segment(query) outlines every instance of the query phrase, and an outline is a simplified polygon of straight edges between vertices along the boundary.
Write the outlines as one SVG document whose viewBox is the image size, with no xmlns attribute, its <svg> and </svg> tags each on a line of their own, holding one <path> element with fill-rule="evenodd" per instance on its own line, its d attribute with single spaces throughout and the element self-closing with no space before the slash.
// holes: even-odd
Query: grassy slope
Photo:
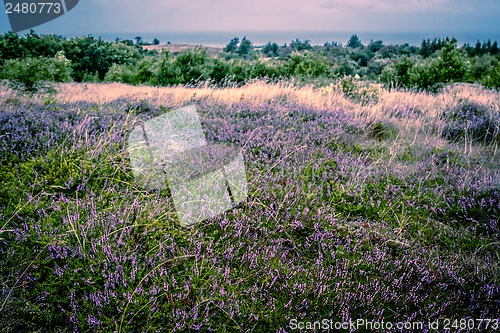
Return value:
<svg viewBox="0 0 500 333">
<path fill-rule="evenodd" d="M 482 106 L 490 119 L 499 119 L 500 94 L 472 86 L 455 86 L 437 95 L 357 87 L 348 99 L 337 85 L 319 89 L 255 82 L 239 89 L 130 87 L 118 84 L 66 84 L 57 86 L 58 93 L 22 97 L 4 88 L 0 94 L 0 280 L 3 287 L 0 296 L 1 331 L 65 330 L 90 331 L 216 330 L 221 331 L 290 331 L 289 320 L 364 319 L 391 321 L 499 317 L 499 274 L 500 158 L 496 142 L 480 143 L 481 139 L 448 141 L 442 138 L 453 119 L 442 116 L 465 105 Z M 125 150 L 126 134 L 140 118 L 148 118 L 189 103 L 197 104 L 207 140 L 237 143 L 243 149 L 249 184 L 249 199 L 235 210 L 191 228 L 180 228 L 165 192 L 145 191 L 134 186 Z"/>
</svg>

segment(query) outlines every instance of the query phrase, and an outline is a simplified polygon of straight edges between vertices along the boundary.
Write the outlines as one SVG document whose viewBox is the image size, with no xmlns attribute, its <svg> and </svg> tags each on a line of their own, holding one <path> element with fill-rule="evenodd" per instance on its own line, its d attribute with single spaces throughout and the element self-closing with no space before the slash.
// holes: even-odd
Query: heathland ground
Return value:
<svg viewBox="0 0 500 333">
<path fill-rule="evenodd" d="M 500 187 L 499 121 L 500 92 L 469 84 L 450 85 L 434 93 L 391 89 L 354 80 L 318 87 L 282 82 L 253 81 L 241 86 L 219 88 L 208 85 L 167 87 L 136 86 L 96 83 L 64 83 L 33 94 L 21 94 L 3 84 L 0 94 L 0 300 L 0 332 L 73 331 L 83 332 L 192 331 L 290 332 L 294 323 L 329 319 L 340 322 L 359 319 L 390 322 L 431 321 L 445 318 L 463 320 L 498 318 L 500 306 L 499 243 Z M 146 119 L 188 104 L 196 104 L 208 142 L 231 142 L 242 148 L 250 191 L 246 202 L 222 215 L 187 228 L 180 227 L 167 192 L 140 189 L 134 184 L 126 149 L 126 136 L 139 119 Z"/>
</svg>

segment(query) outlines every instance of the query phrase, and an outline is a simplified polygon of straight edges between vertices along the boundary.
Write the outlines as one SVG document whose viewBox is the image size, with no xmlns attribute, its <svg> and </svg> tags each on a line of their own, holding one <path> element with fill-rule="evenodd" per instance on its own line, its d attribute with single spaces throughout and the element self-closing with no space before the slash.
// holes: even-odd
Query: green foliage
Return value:
<svg viewBox="0 0 500 333">
<path fill-rule="evenodd" d="M 442 86 L 441 82 L 440 71 L 441 63 L 440 59 L 436 58 L 430 58 L 423 61 L 417 61 L 414 66 L 410 71 L 408 81 L 409 79 L 408 87 L 416 87 L 422 90 L 436 91 Z"/>
<path fill-rule="evenodd" d="M 336 66 L 334 70 L 336 75 L 340 77 L 347 76 L 353 76 L 358 68 L 359 67 L 357 63 L 356 62 L 352 60 L 345 59 L 337 66 Z"/>
<path fill-rule="evenodd" d="M 262 49 L 262 54 L 267 57 L 275 57 L 279 56 L 279 48 L 278 44 L 269 42 L 269 43 L 265 45 Z"/>
<path fill-rule="evenodd" d="M 454 82 L 462 82 L 466 80 L 468 76 L 470 65 L 463 52 L 456 47 L 456 40 L 452 40 L 444 42 L 440 52 L 435 56 L 424 59 L 413 56 L 405 56 L 401 58 L 392 65 L 383 70 L 381 76 L 382 81 L 397 87 L 416 88 L 434 91 L 443 84 Z"/>
<path fill-rule="evenodd" d="M 10 32 L 5 33 L 5 34 L 0 36 L 0 56 L 2 60 L 15 59 L 26 56 L 26 50 L 24 46 L 20 41 L 20 37 L 16 33 Z"/>
<path fill-rule="evenodd" d="M 371 57 L 367 52 L 361 51 L 357 51 L 352 53 L 351 54 L 351 59 L 358 63 L 361 67 L 367 67 L 368 63 L 371 58 Z"/>
<path fill-rule="evenodd" d="M 209 59 L 205 49 L 197 49 L 193 50 L 189 50 L 181 53 L 175 58 L 171 58 L 169 53 L 165 53 L 162 57 L 159 68 L 153 82 L 160 85 L 172 85 L 194 83 L 208 79 L 209 67 L 208 69 Z"/>
<path fill-rule="evenodd" d="M 375 53 L 381 50 L 384 46 L 384 44 L 382 40 L 373 41 L 373 40 L 368 44 L 367 49 L 374 53 Z"/>
<path fill-rule="evenodd" d="M 296 40 L 291 42 L 290 45 L 290 47 L 294 50 L 299 52 L 302 51 L 308 50 L 312 50 L 312 47 L 309 40 L 306 40 L 303 42 L 297 38 Z"/>
<path fill-rule="evenodd" d="M 246 38 L 246 35 L 241 41 L 237 50 L 237 54 L 240 56 L 246 56 L 251 55 L 253 47 L 252 44 L 252 42 Z"/>
<path fill-rule="evenodd" d="M 219 84 L 223 83 L 228 77 L 230 74 L 230 69 L 231 71 L 230 65 L 226 62 L 219 59 L 214 59 L 211 68 L 209 75 L 209 76 L 213 83 Z"/>
<path fill-rule="evenodd" d="M 445 43 L 442 50 L 441 61 L 438 63 L 439 79 L 440 82 L 459 82 L 464 80 L 466 74 L 468 69 L 467 65 L 467 61 L 464 54 L 457 48 L 455 39 L 453 39 Z"/>
<path fill-rule="evenodd" d="M 393 65 L 389 66 L 383 70 L 381 78 L 383 82 L 389 83 L 397 87 L 401 86 L 408 87 L 412 85 L 411 73 L 416 62 L 415 58 L 403 57 Z"/>
<path fill-rule="evenodd" d="M 258 61 L 253 64 L 253 66 L 251 70 L 251 77 L 254 78 L 263 78 L 276 79 L 283 76 L 284 74 L 281 66 L 271 63 L 265 63 Z"/>
<path fill-rule="evenodd" d="M 330 69 L 328 64 L 325 58 L 321 56 L 309 52 L 302 53 L 296 53 L 292 55 L 290 59 L 285 65 L 285 73 L 289 76 L 294 76 L 308 78 L 315 77 L 328 76 L 330 73 Z"/>
<path fill-rule="evenodd" d="M 230 75 L 230 79 L 235 82 L 238 83 L 243 83 L 250 79 L 251 77 L 251 68 L 244 63 L 242 62 L 238 62 L 231 67 Z"/>
<path fill-rule="evenodd" d="M 499 89 L 500 87 L 500 63 L 495 66 L 487 76 L 482 79 L 482 83 L 487 87 L 491 88 L 495 88 Z"/>
<path fill-rule="evenodd" d="M 480 82 L 489 76 L 490 76 L 494 69 L 499 63 L 499 59 L 491 55 L 487 54 L 487 55 L 478 56 L 474 56 L 474 57 L 470 59 L 470 64 L 469 75 L 468 80 L 475 82 Z"/>
<path fill-rule="evenodd" d="M 223 48 L 224 56 L 209 56 L 199 49 L 166 56 L 160 54 L 155 50 L 145 50 L 140 46 L 145 44 L 139 35 L 133 40 L 116 40 L 112 43 L 90 36 L 67 39 L 56 35 L 39 35 L 31 31 L 23 37 L 10 32 L 0 36 L 0 68 L 7 60 L 29 58 L 53 58 L 61 50 L 71 62 L 71 76 L 74 81 L 115 81 L 133 84 L 157 84 L 161 85 L 188 84 L 209 80 L 217 85 L 232 81 L 240 83 L 255 78 L 299 77 L 315 80 L 321 85 L 321 81 L 331 77 L 358 76 L 363 79 L 383 82 L 392 87 L 435 91 L 446 84 L 457 82 L 476 82 L 490 88 L 498 88 L 500 84 L 500 52 L 497 42 L 486 41 L 472 46 L 467 44 L 458 49 L 456 39 L 445 39 L 423 40 L 420 48 L 408 44 L 396 45 L 384 45 L 382 40 L 371 41 L 365 48 L 357 35 L 351 35 L 346 48 L 335 42 L 327 42 L 322 46 L 312 46 L 309 41 L 292 40 L 290 44 L 280 45 L 270 42 L 263 46 L 259 54 L 254 52 L 252 42 L 245 37 L 235 37 Z M 271 63 L 259 61 L 257 55 L 278 60 Z M 152 44 L 159 45 L 159 40 L 155 38 Z M 243 58 L 245 62 L 234 61 Z"/>
<path fill-rule="evenodd" d="M 118 82 L 131 84 L 132 83 L 132 79 L 134 75 L 134 69 L 129 66 L 125 65 L 123 65 L 113 64 L 109 70 L 106 74 L 104 78 L 105 81 L 110 82 Z"/>
<path fill-rule="evenodd" d="M 223 49 L 224 52 L 229 53 L 236 53 L 237 49 L 238 49 L 239 39 L 238 37 L 234 37 Z"/>
<path fill-rule="evenodd" d="M 347 43 L 347 47 L 352 48 L 362 48 L 363 46 L 359 38 L 355 33 L 354 35 L 352 35 Z"/>
<path fill-rule="evenodd" d="M 354 101 L 365 105 L 376 102 L 378 101 L 379 89 L 378 85 L 372 85 L 368 83 L 361 81 L 360 80 L 358 75 L 353 76 L 355 77 L 347 76 L 343 77 L 340 81 L 340 87 L 343 94 Z"/>
<path fill-rule="evenodd" d="M 76 38 L 71 39 L 64 44 L 65 55 L 72 61 L 73 71 L 73 78 L 77 81 L 82 81 L 84 77 L 89 74 L 93 76 L 96 72 L 99 80 L 103 80 L 106 74 L 111 67 L 113 63 L 118 64 L 135 64 L 142 56 L 134 46 L 130 46 L 122 42 L 114 43 L 106 42 L 100 39 L 96 39 L 91 36 Z"/>
<path fill-rule="evenodd" d="M 10 80 L 13 83 L 21 84 L 26 90 L 31 91 L 37 90 L 40 83 L 44 81 L 65 82 L 70 81 L 71 65 L 70 61 L 65 57 L 63 52 L 59 52 L 54 58 L 47 58 L 39 57 L 35 58 L 13 59 L 6 61 L 0 74 L 1 78 Z"/>
</svg>

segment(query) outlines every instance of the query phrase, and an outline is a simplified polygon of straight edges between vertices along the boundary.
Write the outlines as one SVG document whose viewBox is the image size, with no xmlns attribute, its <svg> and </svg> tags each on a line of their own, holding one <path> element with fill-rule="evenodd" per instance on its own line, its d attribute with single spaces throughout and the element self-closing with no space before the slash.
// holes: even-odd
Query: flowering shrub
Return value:
<svg viewBox="0 0 500 333">
<path fill-rule="evenodd" d="M 492 112 L 486 107 L 476 103 L 470 102 L 466 102 L 458 105 L 443 113 L 443 118 L 445 122 L 445 126 L 442 134 L 443 138 L 454 141 L 462 141 L 466 140 L 483 142 L 485 143 L 500 142 L 500 116 Z"/>
</svg>

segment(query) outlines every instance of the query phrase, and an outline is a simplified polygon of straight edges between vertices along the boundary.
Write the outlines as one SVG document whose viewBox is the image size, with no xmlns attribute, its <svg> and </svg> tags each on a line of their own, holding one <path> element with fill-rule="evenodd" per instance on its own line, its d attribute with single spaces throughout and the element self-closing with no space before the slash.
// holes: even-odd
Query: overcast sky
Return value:
<svg viewBox="0 0 500 333">
<path fill-rule="evenodd" d="M 500 0 L 315 0 L 254 0 L 250 1 L 218 0 L 80 0 L 79 4 L 67 14 L 55 20 L 35 28 L 38 33 L 74 34 L 79 35 L 105 33 L 191 31 L 254 31 L 258 30 L 333 31 L 436 32 L 461 32 L 468 31 L 499 34 L 500 26 Z M 7 15 L 2 7 L 0 29 L 2 33 L 10 30 Z"/>
</svg>

